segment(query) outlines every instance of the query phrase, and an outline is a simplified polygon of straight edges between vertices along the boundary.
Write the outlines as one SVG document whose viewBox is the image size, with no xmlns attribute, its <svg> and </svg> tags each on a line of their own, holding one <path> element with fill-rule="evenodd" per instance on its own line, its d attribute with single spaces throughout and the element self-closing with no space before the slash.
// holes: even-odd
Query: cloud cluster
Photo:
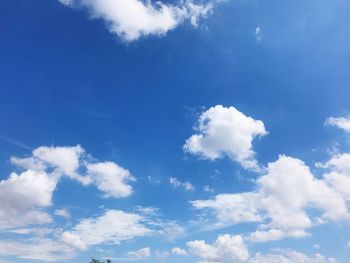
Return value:
<svg viewBox="0 0 350 263">
<path fill-rule="evenodd" d="M 107 210 L 101 215 L 82 219 L 74 226 L 68 229 L 56 228 L 37 229 L 33 228 L 20 229 L 16 229 L 9 231 L 13 234 L 21 235 L 19 239 L 0 241 L 0 256 L 15 256 L 19 258 L 26 259 L 48 261 L 53 261 L 66 260 L 74 257 L 78 253 L 99 245 L 118 245 L 123 242 L 128 241 L 147 236 L 162 236 L 170 234 L 175 234 L 181 227 L 176 224 L 176 222 L 163 219 L 159 213 L 155 214 L 151 208 L 141 208 L 131 212 L 127 212 L 120 210 Z M 149 248 L 145 248 L 135 251 L 131 251 L 123 258 L 116 258 L 116 260 L 121 260 L 125 261 L 134 260 L 141 260 L 150 257 L 151 253 Z M 32 237 L 25 238 L 23 237 L 30 235 Z"/>
<path fill-rule="evenodd" d="M 77 181 L 85 185 L 94 184 L 99 190 L 103 192 L 105 197 L 113 197 L 117 198 L 130 196 L 132 193 L 132 188 L 128 183 L 136 180 L 135 179 L 128 170 L 113 162 L 94 162 L 80 145 L 70 147 L 50 147 L 42 146 L 32 151 L 32 156 L 25 158 L 12 157 L 11 162 L 17 166 L 32 172 L 44 174 L 53 179 L 58 180 L 63 176 L 64 176 Z"/>
<path fill-rule="evenodd" d="M 132 238 L 144 234 L 149 230 L 137 222 L 143 218 L 136 214 L 131 214 L 120 211 L 110 211 L 98 219 L 89 219 L 81 221 L 73 230 L 58 233 L 62 230 L 52 228 L 46 231 L 39 231 L 37 225 L 49 224 L 54 222 L 53 215 L 69 219 L 71 215 L 67 209 L 55 209 L 52 214 L 47 211 L 53 204 L 52 199 L 58 183 L 62 177 L 66 177 L 85 185 L 95 185 L 107 197 L 125 197 L 132 194 L 132 188 L 128 183 L 135 180 L 129 171 L 112 162 L 96 162 L 88 155 L 80 145 L 71 147 L 40 147 L 34 150 L 31 156 L 24 158 L 11 157 L 11 162 L 22 172 L 18 173 L 14 172 L 6 179 L 0 181 L 0 231 L 23 235 L 29 235 L 33 237 L 20 241 L 8 241 L 0 243 L 0 255 L 15 255 L 21 258 L 27 258 L 43 260 L 56 260 L 72 256 L 76 250 L 82 250 L 99 242 L 112 241 L 116 242 Z M 92 228 L 97 236 L 88 236 L 88 234 Z M 111 233 L 112 236 L 105 236 L 106 232 Z M 40 254 L 38 248 L 43 251 Z M 46 235 L 51 235 L 48 239 Z"/>
<path fill-rule="evenodd" d="M 178 179 L 175 177 L 170 177 L 169 180 L 169 182 L 173 187 L 178 188 L 182 188 L 187 191 L 191 191 L 194 190 L 194 186 L 189 182 L 183 182 Z"/>
<path fill-rule="evenodd" d="M 251 117 L 247 116 L 233 107 L 225 107 L 221 105 L 214 106 L 201 114 L 198 121 L 198 125 L 196 128 L 198 132 L 187 139 L 183 149 L 187 152 L 198 155 L 205 159 L 213 160 L 227 156 L 240 164 L 245 168 L 255 171 L 260 171 L 261 168 L 255 158 L 255 153 L 253 150 L 252 141 L 257 137 L 266 135 L 267 133 L 263 122 L 259 120 L 256 120 Z"/>
<path fill-rule="evenodd" d="M 197 200 L 192 202 L 193 206 L 198 209 L 208 209 L 214 212 L 218 225 L 227 225 L 245 222 L 257 222 L 259 225 L 258 230 L 250 235 L 251 240 L 257 242 L 261 242 L 281 239 L 287 237 L 303 237 L 309 235 L 306 230 L 316 224 L 322 222 L 349 219 L 350 215 L 347 206 L 347 198 L 350 193 L 350 188 L 346 188 L 338 189 L 342 186 L 336 183 L 335 175 L 331 176 L 335 171 L 325 175 L 323 179 L 318 179 L 313 175 L 308 167 L 301 160 L 281 155 L 277 161 L 268 164 L 267 173 L 256 180 L 256 191 L 233 194 L 221 194 L 210 200 Z M 316 208 L 321 214 L 314 218 L 309 212 L 309 208 Z M 350 180 L 350 174 L 337 174 L 338 178 L 341 176 L 342 180 Z M 338 165 L 336 169 L 341 169 Z"/>
<path fill-rule="evenodd" d="M 110 32 L 116 34 L 127 42 L 134 41 L 143 36 L 154 35 L 163 35 L 175 28 L 182 23 L 187 20 L 191 22 L 193 26 L 197 26 L 198 18 L 205 17 L 212 11 L 214 1 L 209 1 L 203 4 L 196 4 L 191 0 L 179 1 L 178 4 L 167 4 L 160 1 L 154 2 L 150 0 L 145 1 L 137 0 L 58 0 L 63 4 L 75 8 L 83 8 L 88 10 L 93 19 L 101 19 L 105 21 Z"/>
<path fill-rule="evenodd" d="M 192 255 L 197 257 L 200 259 L 199 263 L 336 263 L 335 259 L 326 257 L 322 255 L 318 254 L 310 256 L 303 254 L 303 253 L 288 249 L 283 250 L 279 249 L 275 249 L 269 253 L 257 253 L 253 256 L 251 256 L 243 238 L 239 235 L 233 235 L 225 234 L 223 235 L 219 235 L 213 244 L 209 244 L 202 240 L 196 240 L 187 242 L 187 251 L 180 248 L 176 248 L 176 251 L 180 251 L 182 253 L 174 253 L 179 255 L 186 256 Z"/>
</svg>

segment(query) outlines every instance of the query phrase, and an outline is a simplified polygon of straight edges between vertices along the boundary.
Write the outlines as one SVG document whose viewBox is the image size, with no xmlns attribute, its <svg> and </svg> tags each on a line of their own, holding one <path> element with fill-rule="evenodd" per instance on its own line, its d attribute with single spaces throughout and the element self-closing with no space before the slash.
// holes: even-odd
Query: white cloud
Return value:
<svg viewBox="0 0 350 263">
<path fill-rule="evenodd" d="M 58 0 L 59 2 L 65 5 L 72 5 L 73 4 L 73 0 Z"/>
<path fill-rule="evenodd" d="M 216 262 L 220 263 L 229 262 L 231 263 L 244 262 L 249 259 L 249 253 L 247 248 L 242 237 L 240 236 L 234 236 L 225 234 L 218 237 L 215 242 L 211 245 L 206 243 L 202 240 L 197 240 L 188 242 L 187 245 L 189 253 L 199 257 L 202 260 L 199 262 L 212 262 L 212 263 Z"/>
<path fill-rule="evenodd" d="M 150 212 L 153 209 L 144 209 L 139 209 L 140 213 L 129 213 L 119 210 L 109 210 L 100 216 L 83 219 L 76 225 L 70 229 L 54 228 L 43 229 L 35 228 L 27 228 L 10 230 L 9 232 L 13 234 L 26 235 L 32 235 L 32 237 L 24 239 L 22 235 L 20 240 L 17 239 L 0 241 L 0 256 L 14 256 L 18 258 L 48 261 L 63 261 L 66 259 L 72 258 L 78 253 L 99 245 L 118 245 L 124 241 L 128 241 L 147 236 L 160 236 L 167 235 L 168 231 L 173 235 L 177 231 L 176 224 L 172 221 L 162 220 L 159 213 Z M 115 258 L 114 260 L 130 261 L 146 259 L 152 254 L 149 248 L 143 248 L 136 251 L 131 251 L 122 258 Z M 145 212 L 141 213 L 141 210 Z"/>
<path fill-rule="evenodd" d="M 21 167 L 25 169 L 36 171 L 42 171 L 46 169 L 46 165 L 40 160 L 32 157 L 27 158 L 23 158 L 11 157 L 10 162 L 11 160 L 11 163 L 19 167 Z"/>
<path fill-rule="evenodd" d="M 136 180 L 135 179 L 128 170 L 113 162 L 99 162 L 95 163 L 90 160 L 89 156 L 81 146 L 77 145 L 78 146 L 64 147 L 50 147 L 42 146 L 34 150 L 31 157 L 23 158 L 24 159 L 13 157 L 11 158 L 11 162 L 16 165 L 25 169 L 31 169 L 40 172 L 44 172 L 57 179 L 63 176 L 66 176 L 83 184 L 84 185 L 94 184 L 100 191 L 104 192 L 104 196 L 117 198 L 130 196 L 133 193 L 132 188 L 128 183 Z M 80 170 L 85 171 L 86 169 L 86 174 L 81 174 Z"/>
<path fill-rule="evenodd" d="M 313 247 L 315 249 L 320 249 L 321 248 L 320 244 L 314 244 Z"/>
<path fill-rule="evenodd" d="M 206 17 L 212 10 L 213 4 L 216 0 L 203 4 L 196 4 L 191 0 L 179 1 L 177 5 L 171 4 L 166 4 L 160 1 L 155 2 L 151 1 L 131 0 L 126 1 L 124 0 L 58 0 L 62 3 L 68 6 L 85 8 L 90 12 L 93 19 L 103 19 L 107 24 L 110 31 L 128 42 L 136 40 L 143 36 L 154 35 L 163 35 L 175 28 L 186 20 L 190 20 L 193 26 L 197 26 L 199 17 Z"/>
<path fill-rule="evenodd" d="M 122 197 L 126 197 L 131 195 L 133 191 L 132 192 L 132 187 L 127 183 L 130 181 L 135 181 L 135 178 L 131 175 L 129 171 L 112 162 L 99 162 L 101 163 L 88 164 L 87 167 L 88 174 L 91 179 L 100 191 L 104 192 L 106 197 L 116 197 L 114 198 Z"/>
<path fill-rule="evenodd" d="M 307 210 L 311 207 L 315 208 L 322 212 L 321 217 L 322 221 L 338 220 L 349 219 L 349 214 L 346 202 L 340 194 L 327 184 L 327 179 L 323 180 L 316 179 L 305 164 L 300 160 L 285 156 L 281 156 L 275 163 L 269 163 L 266 174 L 258 179 L 256 183 L 256 191 L 236 194 L 225 194 L 216 196 L 213 200 L 199 200 L 191 202 L 196 209 L 209 209 L 214 212 L 218 221 L 218 225 L 226 225 L 235 224 L 243 222 L 257 222 L 259 227 L 256 232 L 251 234 L 250 239 L 256 242 L 261 242 L 281 239 L 285 237 L 301 237 L 309 235 L 305 230 L 317 223 L 317 219 L 308 215 Z"/>
<path fill-rule="evenodd" d="M 238 235 L 234 236 L 226 234 L 218 236 L 215 242 L 211 245 L 202 240 L 198 240 L 187 242 L 187 246 L 190 254 L 199 257 L 200 259 L 199 263 L 244 263 L 242 262 L 249 263 L 336 263 L 336 259 L 332 258 L 326 257 L 318 253 L 310 256 L 294 250 L 288 249 L 272 249 L 270 253 L 257 253 L 253 256 L 251 256 L 242 237 Z M 176 251 L 180 251 L 182 253 L 173 253 L 180 255 L 187 256 L 188 254 L 186 251 L 180 248 L 176 248 Z"/>
<path fill-rule="evenodd" d="M 177 255 L 182 256 L 186 256 L 188 255 L 187 251 L 179 247 L 174 247 L 173 249 L 172 247 L 171 253 Z"/>
<path fill-rule="evenodd" d="M 50 147 L 42 146 L 38 148 L 33 151 L 33 158 L 44 163 L 47 166 L 56 169 L 57 174 L 62 174 L 77 180 L 85 185 L 89 184 L 90 182 L 89 178 L 79 175 L 77 171 L 80 165 L 80 160 L 85 152 L 85 150 L 79 145 L 71 147 Z"/>
<path fill-rule="evenodd" d="M 63 208 L 64 209 L 57 209 L 54 211 L 54 215 L 64 217 L 62 218 L 68 219 L 70 218 L 70 214 L 68 210 Z"/>
<path fill-rule="evenodd" d="M 30 227 L 26 228 L 16 228 L 7 230 L 6 232 L 15 234 L 20 235 L 32 235 L 38 237 L 44 237 L 54 232 L 54 229 L 46 227 Z"/>
<path fill-rule="evenodd" d="M 52 195 L 56 185 L 56 180 L 50 177 L 44 172 L 37 172 L 30 170 L 28 170 L 20 174 L 12 173 L 8 179 L 0 181 L 0 229 L 5 229 L 24 226 L 32 224 L 39 224 L 50 223 L 52 220 L 48 214 L 41 209 L 48 207 L 52 204 Z"/>
<path fill-rule="evenodd" d="M 245 115 L 233 107 L 225 107 L 221 105 L 214 106 L 201 114 L 198 121 L 197 133 L 188 138 L 184 146 L 184 150 L 187 152 L 198 155 L 206 159 L 213 160 L 221 158 L 225 155 L 237 162 L 247 169 L 258 171 L 260 168 L 255 158 L 255 153 L 253 150 L 252 142 L 255 137 L 266 135 L 267 132 L 262 121 L 254 119 Z"/>
<path fill-rule="evenodd" d="M 329 117 L 331 118 L 327 118 L 325 122 L 325 125 L 334 126 L 343 130 L 347 133 L 350 133 L 350 117 L 347 118 L 343 117 L 337 117 L 339 118 L 333 117 Z"/>
<path fill-rule="evenodd" d="M 87 249 L 87 244 L 83 241 L 82 241 L 78 235 L 73 234 L 69 232 L 64 232 L 61 237 L 61 241 L 67 245 L 68 246 L 78 250 L 83 250 Z"/>
<path fill-rule="evenodd" d="M 263 37 L 263 35 L 262 30 L 260 26 L 256 27 L 255 31 L 255 35 L 258 42 L 262 41 Z"/>
<path fill-rule="evenodd" d="M 131 260 L 143 260 L 149 258 L 151 255 L 151 251 L 149 247 L 147 247 L 134 251 L 129 251 L 127 254 L 128 258 Z"/>
<path fill-rule="evenodd" d="M 208 185 L 205 185 L 203 188 L 204 191 L 209 193 L 213 193 L 216 191 Z"/>
<path fill-rule="evenodd" d="M 63 261 L 73 257 L 75 253 L 75 251 L 64 244 L 59 242 L 53 241 L 51 239 L 41 238 L 32 238 L 26 240 L 16 241 L 4 240 L 0 240 L 0 255 L 5 256 L 15 256 L 22 259 L 29 260 L 54 261 Z"/>
<path fill-rule="evenodd" d="M 118 210 L 109 210 L 102 216 L 95 218 L 90 218 L 82 220 L 79 224 L 74 227 L 73 230 L 64 232 L 62 236 L 66 236 L 65 241 L 67 242 L 71 241 L 73 246 L 78 247 L 91 246 L 106 243 L 111 243 L 118 244 L 123 241 L 133 239 L 133 238 L 145 236 L 150 234 L 154 231 L 144 225 L 145 218 L 137 214 L 128 213 Z"/>
<path fill-rule="evenodd" d="M 11 162 L 16 165 L 23 168 L 38 171 L 46 171 L 53 176 L 59 177 L 63 175 L 67 176 L 73 179 L 77 180 L 85 185 L 90 184 L 90 179 L 85 176 L 81 176 L 77 171 L 81 164 L 81 160 L 86 151 L 79 145 L 75 146 L 68 147 L 50 147 L 42 146 L 37 148 L 33 150 L 31 157 L 25 158 L 21 158 L 11 157 Z"/>
<path fill-rule="evenodd" d="M 329 170 L 324 176 L 327 183 L 345 198 L 350 201 L 350 153 L 344 153 L 342 154 L 335 154 L 329 161 L 324 164 L 317 163 L 316 166 L 318 167 L 325 168 Z"/>
<path fill-rule="evenodd" d="M 176 188 L 180 188 L 180 187 L 187 191 L 192 191 L 194 190 L 194 186 L 189 182 L 182 182 L 178 179 L 174 177 L 170 177 L 169 182 L 172 186 Z"/>
<path fill-rule="evenodd" d="M 218 226 L 228 224 L 235 224 L 245 222 L 258 222 L 262 221 L 262 216 L 258 210 L 257 203 L 259 199 L 259 195 L 256 193 L 249 193 L 235 194 L 223 194 L 217 195 L 214 199 L 210 200 L 197 200 L 191 202 L 193 206 L 197 209 L 210 209 L 214 211 L 218 220 Z"/>
<path fill-rule="evenodd" d="M 250 258 L 249 263 L 335 263 L 336 259 L 328 258 L 319 254 L 316 254 L 312 256 L 308 256 L 300 252 L 299 252 L 292 250 L 277 250 L 273 253 L 267 254 L 263 254 L 259 253 L 254 256 L 255 257 L 251 259 Z"/>
</svg>

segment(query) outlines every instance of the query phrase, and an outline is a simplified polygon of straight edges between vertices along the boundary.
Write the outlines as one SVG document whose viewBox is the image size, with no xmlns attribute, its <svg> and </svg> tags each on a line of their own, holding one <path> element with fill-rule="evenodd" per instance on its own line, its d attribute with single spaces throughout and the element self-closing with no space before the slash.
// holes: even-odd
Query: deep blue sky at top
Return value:
<svg viewBox="0 0 350 263">
<path fill-rule="evenodd" d="M 87 19 L 86 13 L 67 8 L 55 0 L 0 0 L 0 178 L 6 178 L 10 166 L 7 161 L 11 155 L 25 156 L 30 151 L 7 142 L 12 139 L 34 148 L 43 145 L 73 145 L 80 144 L 98 159 L 115 161 L 128 169 L 139 178 L 138 184 L 145 184 L 146 191 L 142 194 L 137 192 L 131 200 L 117 200 L 124 207 L 137 204 L 162 206 L 158 197 L 146 194 L 154 189 L 145 183 L 147 175 L 163 178 L 174 176 L 202 184 L 206 184 L 214 170 L 218 170 L 232 181 L 236 165 L 229 161 L 209 163 L 200 161 L 183 153 L 182 146 L 190 135 L 198 113 L 205 107 L 217 105 L 234 106 L 246 114 L 263 121 L 270 134 L 255 143 L 259 161 L 265 163 L 276 160 L 278 155 L 284 153 L 310 161 L 325 160 L 324 156 L 311 151 L 329 147 L 337 131 L 322 127 L 326 117 L 347 115 L 349 111 L 350 55 L 350 2 L 345 0 L 296 0 L 290 1 L 268 0 L 247 0 L 229 1 L 216 7 L 213 14 L 201 22 L 198 29 L 186 24 L 170 32 L 164 37 L 149 37 L 127 44 L 108 32 L 103 21 Z M 225 181 L 219 186 L 222 192 L 235 191 L 237 187 L 246 187 L 238 183 L 232 186 Z M 173 205 L 163 207 L 170 217 L 180 216 L 172 209 L 177 206 Z M 259 25 L 263 34 L 263 41 L 256 41 L 255 30 Z M 157 189 L 162 195 L 173 195 L 164 189 Z"/>
</svg>

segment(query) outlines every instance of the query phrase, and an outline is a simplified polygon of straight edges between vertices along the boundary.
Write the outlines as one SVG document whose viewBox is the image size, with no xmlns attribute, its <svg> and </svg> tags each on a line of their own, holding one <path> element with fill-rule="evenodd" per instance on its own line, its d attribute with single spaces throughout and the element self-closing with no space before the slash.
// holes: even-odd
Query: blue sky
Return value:
<svg viewBox="0 0 350 263">
<path fill-rule="evenodd" d="M 349 104 L 350 32 L 349 2 L 341 0 L 281 1 L 236 0 L 171 1 L 109 0 L 52 0 L 48 1 L 2 0 L 0 7 L 0 262 L 88 262 L 91 257 L 110 258 L 115 262 L 143 261 L 149 262 L 313 263 L 348 262 L 350 255 L 350 209 L 350 108 Z"/>
</svg>

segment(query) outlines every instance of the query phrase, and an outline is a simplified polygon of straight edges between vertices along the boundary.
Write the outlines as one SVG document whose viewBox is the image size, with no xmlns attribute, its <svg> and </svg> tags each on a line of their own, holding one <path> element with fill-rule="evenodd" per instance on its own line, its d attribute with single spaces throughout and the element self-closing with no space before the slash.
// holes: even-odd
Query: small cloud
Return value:
<svg viewBox="0 0 350 263">
<path fill-rule="evenodd" d="M 313 247 L 315 249 L 320 249 L 321 248 L 320 244 L 314 244 Z"/>
<path fill-rule="evenodd" d="M 62 217 L 66 219 L 69 219 L 70 218 L 70 214 L 68 210 L 66 209 L 58 209 L 54 211 L 54 215 Z"/>
<path fill-rule="evenodd" d="M 151 251 L 149 247 L 145 247 L 145 248 L 140 249 L 136 251 L 129 251 L 127 254 L 128 258 L 132 260 L 142 260 L 150 257 L 151 253 Z"/>
<path fill-rule="evenodd" d="M 209 193 L 213 193 L 214 191 L 215 190 L 208 185 L 205 185 L 203 188 L 204 191 Z"/>
<path fill-rule="evenodd" d="M 73 0 L 57 0 L 64 5 L 67 5 L 68 6 L 73 4 Z"/>
<path fill-rule="evenodd" d="M 262 41 L 263 37 L 263 34 L 260 26 L 259 26 L 257 27 L 256 27 L 255 31 L 255 35 L 258 42 Z"/>
<path fill-rule="evenodd" d="M 173 187 L 178 188 L 182 188 L 187 191 L 192 191 L 194 190 L 194 186 L 189 182 L 182 182 L 178 179 L 175 177 L 171 177 L 169 180 L 169 182 Z"/>
<path fill-rule="evenodd" d="M 187 251 L 179 247 L 175 247 L 171 249 L 172 254 L 173 254 L 181 256 L 186 256 L 188 255 Z"/>
</svg>

